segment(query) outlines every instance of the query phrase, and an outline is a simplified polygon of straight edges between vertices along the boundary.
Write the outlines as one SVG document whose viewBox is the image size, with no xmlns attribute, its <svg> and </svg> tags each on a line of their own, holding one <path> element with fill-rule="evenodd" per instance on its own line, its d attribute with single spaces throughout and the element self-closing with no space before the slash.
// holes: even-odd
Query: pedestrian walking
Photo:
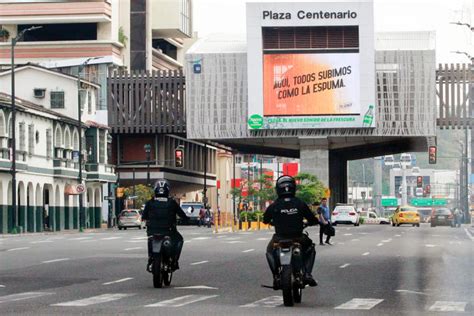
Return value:
<svg viewBox="0 0 474 316">
<path fill-rule="evenodd" d="M 319 235 L 320 243 L 321 246 L 324 246 L 323 239 L 325 233 L 328 228 L 329 227 L 326 226 L 331 225 L 329 208 L 327 205 L 327 198 L 323 198 L 317 211 L 319 217 L 320 225 L 320 231 Z M 325 243 L 329 245 L 332 245 L 330 241 L 330 237 L 328 234 L 326 237 Z"/>
</svg>

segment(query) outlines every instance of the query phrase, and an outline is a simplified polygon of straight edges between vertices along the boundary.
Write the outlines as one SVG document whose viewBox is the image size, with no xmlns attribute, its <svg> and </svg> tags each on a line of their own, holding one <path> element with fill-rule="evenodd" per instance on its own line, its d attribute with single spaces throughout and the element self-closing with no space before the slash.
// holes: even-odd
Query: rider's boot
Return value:
<svg viewBox="0 0 474 316">
<path fill-rule="evenodd" d="M 317 286 L 318 284 L 311 274 L 314 265 L 316 254 L 316 253 L 314 245 L 313 243 L 306 252 L 305 257 L 304 268 L 305 272 L 303 276 L 303 283 L 312 287 Z"/>
<path fill-rule="evenodd" d="M 151 273 L 152 271 L 152 267 L 153 259 L 154 258 L 150 257 L 148 259 L 147 268 L 146 266 L 146 271 Z"/>
</svg>

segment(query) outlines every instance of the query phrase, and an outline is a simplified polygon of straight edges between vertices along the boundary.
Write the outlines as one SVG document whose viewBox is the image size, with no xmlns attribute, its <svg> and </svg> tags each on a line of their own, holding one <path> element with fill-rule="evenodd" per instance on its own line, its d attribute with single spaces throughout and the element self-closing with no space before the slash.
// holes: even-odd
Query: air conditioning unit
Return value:
<svg viewBox="0 0 474 316">
<path fill-rule="evenodd" d="M 46 89 L 36 88 L 34 90 L 34 97 L 37 98 L 43 98 L 45 97 L 45 93 Z"/>
</svg>

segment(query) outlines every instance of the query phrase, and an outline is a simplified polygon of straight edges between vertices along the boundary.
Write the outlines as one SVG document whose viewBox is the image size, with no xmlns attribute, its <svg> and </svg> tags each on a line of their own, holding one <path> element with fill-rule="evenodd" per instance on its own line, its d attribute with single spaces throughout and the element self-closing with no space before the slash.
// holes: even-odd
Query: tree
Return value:
<svg viewBox="0 0 474 316">
<path fill-rule="evenodd" d="M 135 205 L 138 209 L 139 208 L 149 200 L 153 197 L 153 188 L 147 186 L 142 184 L 140 184 L 135 186 L 135 194 L 136 198 L 135 201 Z M 134 195 L 134 187 L 132 186 L 128 187 L 124 190 L 124 194 L 126 198 L 128 198 Z"/>
<path fill-rule="evenodd" d="M 297 189 L 296 196 L 302 200 L 306 203 L 310 205 L 317 201 L 319 201 L 324 197 L 326 189 L 323 184 L 316 176 L 306 173 L 300 173 L 294 178 L 297 182 Z"/>
<path fill-rule="evenodd" d="M 273 177 L 269 175 L 264 174 L 255 182 L 259 185 L 255 193 L 255 195 L 259 198 L 260 202 L 260 209 L 263 210 L 265 205 L 265 202 L 270 201 L 274 201 L 277 197 L 273 181 Z"/>
</svg>

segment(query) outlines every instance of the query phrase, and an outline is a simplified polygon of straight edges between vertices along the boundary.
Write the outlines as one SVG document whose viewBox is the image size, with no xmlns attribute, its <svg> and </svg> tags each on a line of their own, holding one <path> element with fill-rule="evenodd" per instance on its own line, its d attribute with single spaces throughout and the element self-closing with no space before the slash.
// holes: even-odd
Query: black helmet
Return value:
<svg viewBox="0 0 474 316">
<path fill-rule="evenodd" d="M 296 190 L 296 183 L 294 178 L 290 176 L 286 175 L 283 175 L 278 178 L 276 182 L 276 190 L 278 197 L 289 196 L 295 196 Z"/>
<path fill-rule="evenodd" d="M 156 197 L 169 197 L 170 191 L 170 187 L 169 182 L 165 179 L 160 179 L 155 182 L 154 192 Z"/>
</svg>

